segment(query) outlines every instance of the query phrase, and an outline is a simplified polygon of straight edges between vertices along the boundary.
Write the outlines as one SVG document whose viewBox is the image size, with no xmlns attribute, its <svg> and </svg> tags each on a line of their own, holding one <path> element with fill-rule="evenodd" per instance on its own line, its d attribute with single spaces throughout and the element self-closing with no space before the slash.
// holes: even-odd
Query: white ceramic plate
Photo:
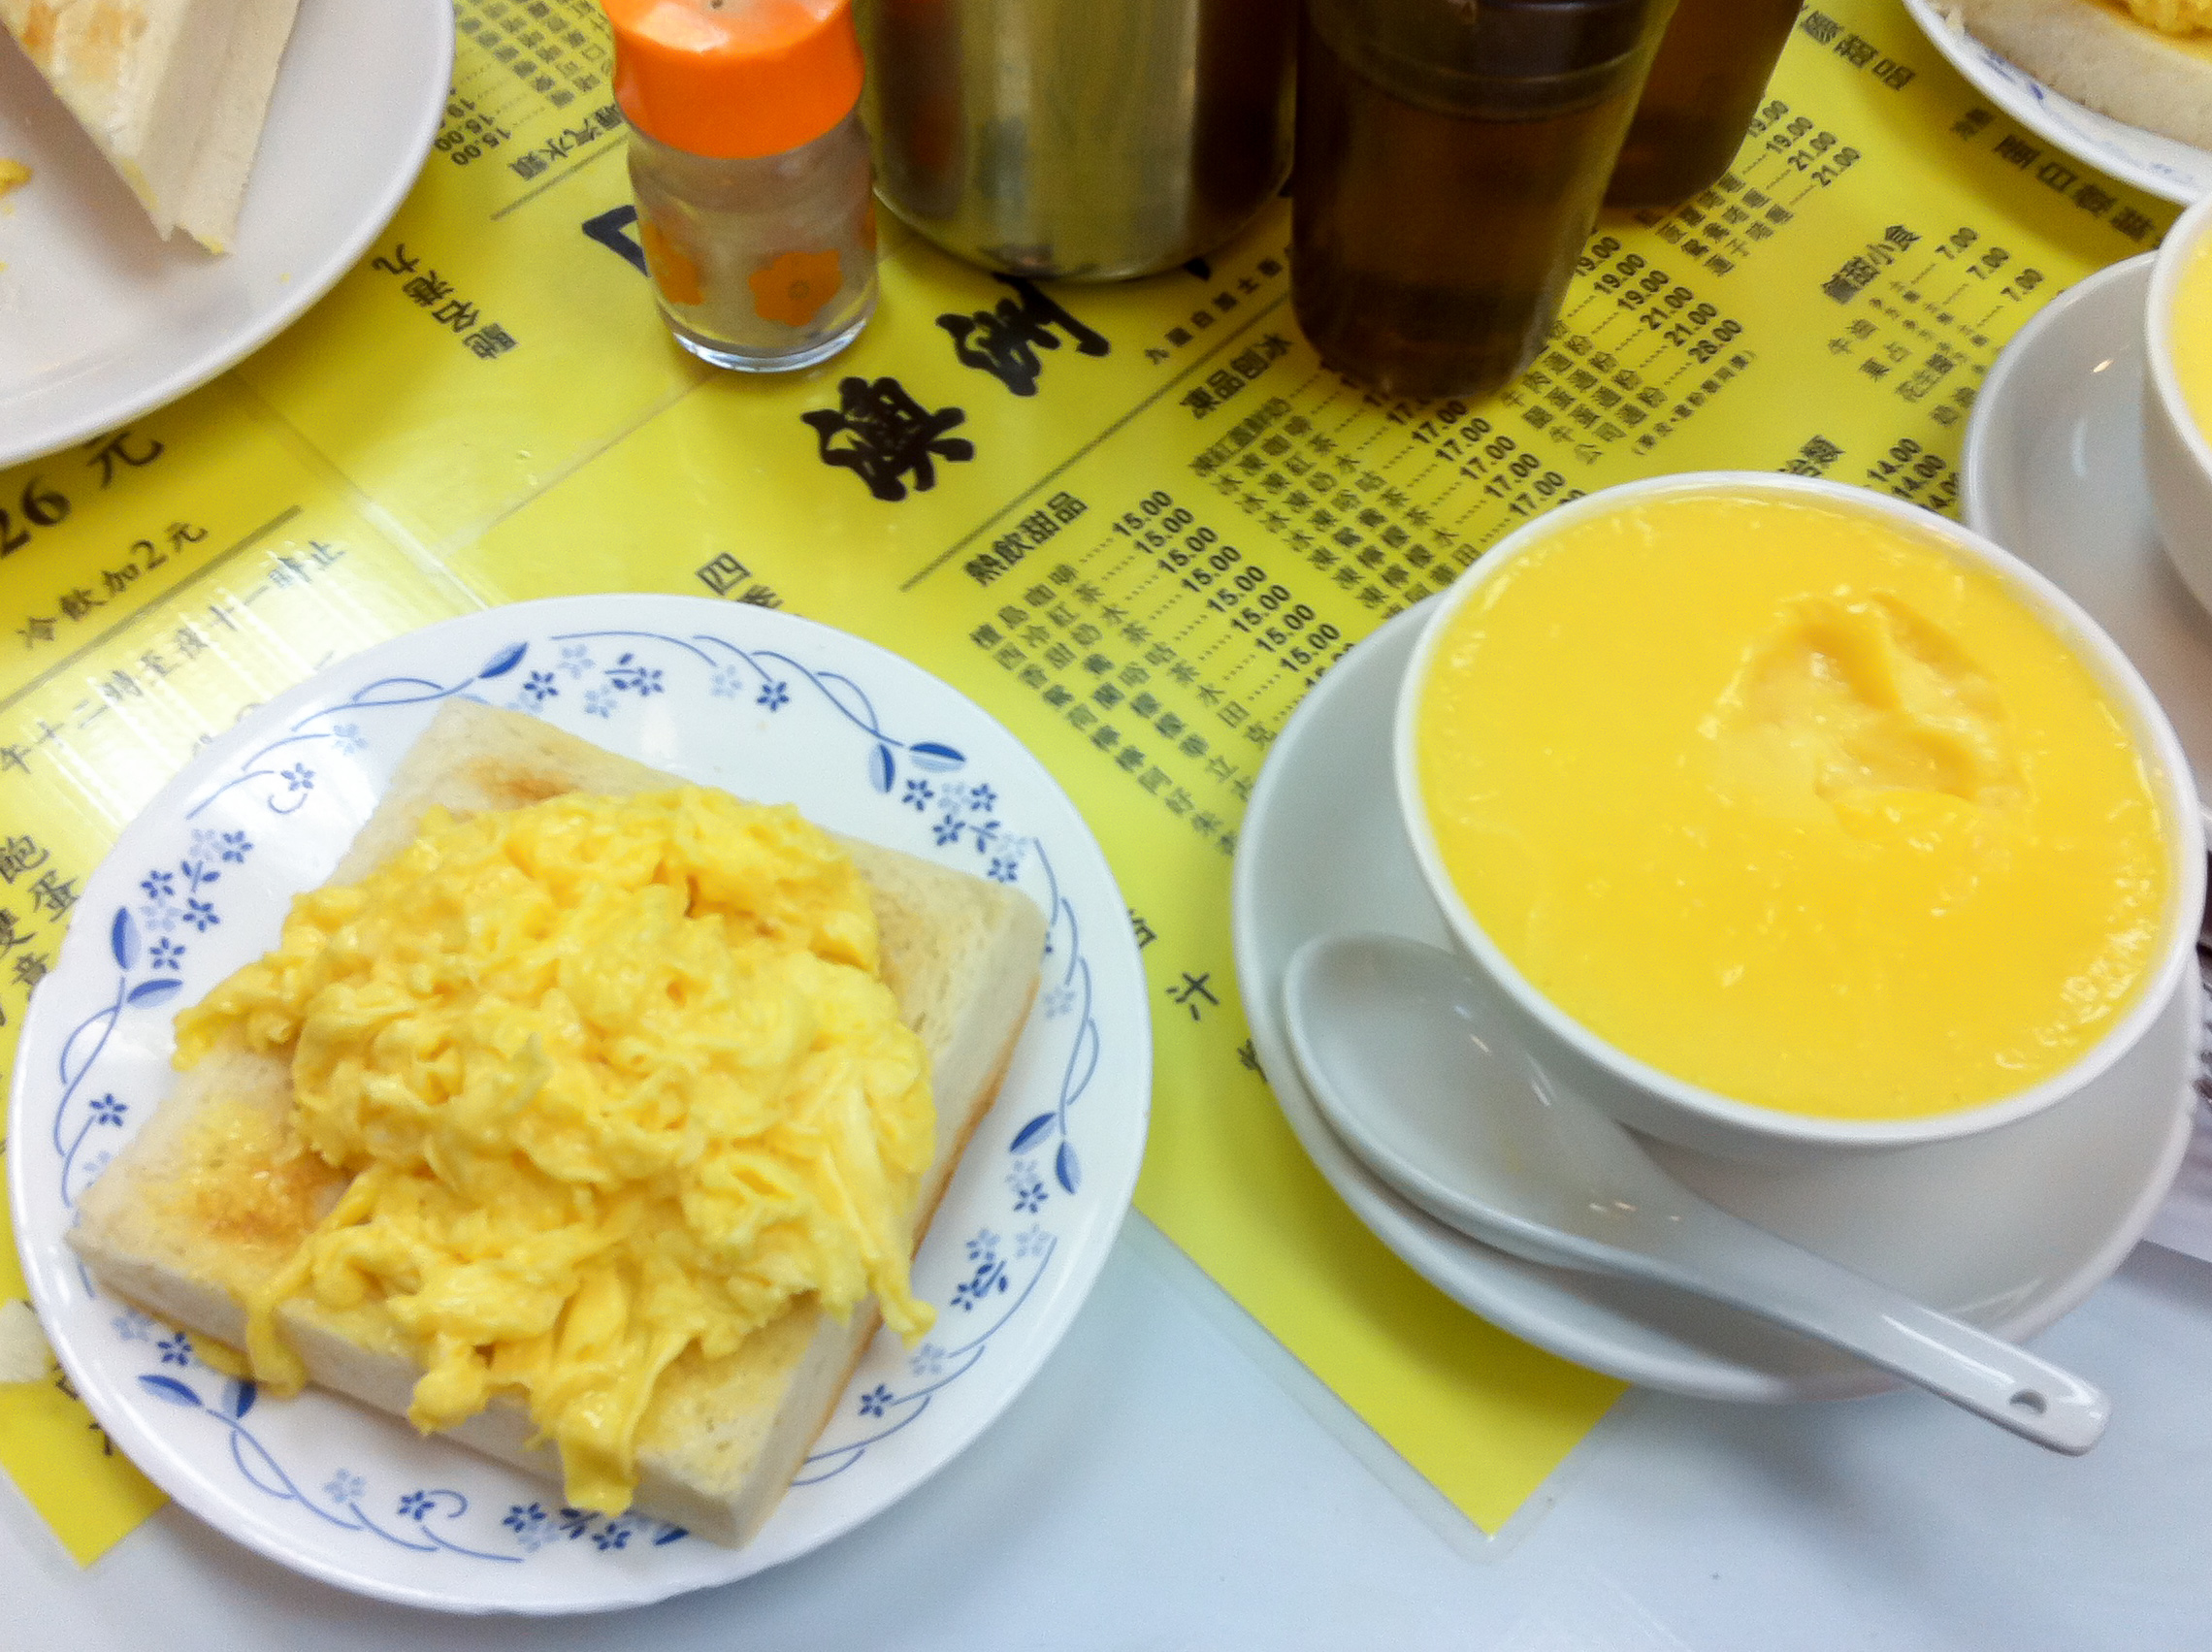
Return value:
<svg viewBox="0 0 2212 1652">
<path fill-rule="evenodd" d="M 992 718 L 945 684 L 875 646 L 792 616 L 701 599 L 620 595 L 525 603 L 445 623 L 370 649 L 276 700 L 200 756 L 134 823 L 85 888 L 57 967 L 37 991 L 16 1060 L 9 1159 L 17 1242 L 41 1318 L 73 1381 L 116 1442 L 170 1495 L 233 1537 L 300 1571 L 367 1594 L 452 1611 L 566 1612 L 635 1603 L 743 1576 L 806 1552 L 893 1503 L 974 1439 L 1037 1371 L 1086 1296 L 1129 1205 L 1147 1130 L 1151 1055 L 1148 994 L 1122 900 L 1095 839 L 1050 774 Z M 201 1364 L 190 1341 L 98 1292 L 62 1241 L 77 1198 L 167 1089 L 172 1013 L 274 944 L 291 896 L 324 879 L 439 702 L 458 695 L 516 706 L 638 760 L 759 800 L 791 800 L 820 825 L 1016 885 L 1051 916 L 1045 978 L 1000 1096 L 975 1135 L 915 1264 L 916 1291 L 939 1307 L 938 1325 L 914 1353 L 886 1331 L 872 1344 L 794 1488 L 763 1533 L 743 1550 L 721 1549 L 646 1517 L 604 1518 L 563 1508 L 556 1488 L 326 1393 L 270 1402 Z"/>
<path fill-rule="evenodd" d="M 2145 254 L 2092 275 L 2058 297 L 2024 327 L 2001 354 L 1978 395 L 1963 456 L 1963 513 L 1968 525 L 2015 553 L 2071 595 L 2121 646 L 2162 703 L 2190 759 L 2200 795 L 2212 798 L 2212 620 L 2170 567 L 2151 514 L 2141 455 L 2141 401 L 2145 391 L 2145 312 L 2154 255 Z"/>
<path fill-rule="evenodd" d="M 1576 1362 L 1651 1386 L 1720 1400 L 1777 1401 L 1856 1396 L 1895 1385 L 1887 1377 L 1825 1346 L 1715 1305 L 1641 1284 L 1531 1264 L 1465 1238 L 1401 1200 L 1354 1159 L 1324 1123 L 1299 1079 L 1282 1028 L 1281 975 L 1289 956 L 1310 936 L 1345 929 L 1382 930 L 1448 947 L 1452 943 L 1426 893 L 1395 812 L 1390 731 L 1396 690 L 1430 603 L 1394 619 L 1339 664 L 1308 696 L 1277 740 L 1249 807 L 1236 863 L 1233 918 L 1239 983 L 1258 1055 L 1288 1121 L 1324 1178 L 1384 1243 L 1450 1297 L 1502 1327 Z M 2174 1176 L 2190 1133 L 2201 991 L 2192 977 L 2144 1042 L 2087 1092 L 2019 1124 L 1983 1137 L 1787 1170 L 1744 1166 L 1652 1143 L 1654 1155 L 1706 1197 L 1773 1231 L 2010 1339 L 2046 1327 L 2114 1271 L 2142 1233 Z"/>
<path fill-rule="evenodd" d="M 304 0 L 282 63 L 231 253 L 211 257 L 180 232 L 163 243 L 138 203 L 14 42 L 0 30 L 0 156 L 28 163 L 35 178 L 0 205 L 0 469 L 107 431 L 184 394 L 244 357 L 295 319 L 359 259 L 409 190 L 441 119 L 453 65 L 454 17 L 450 0 L 377 0 L 373 6 Z"/>
<path fill-rule="evenodd" d="M 2032 132 L 2113 177 L 2168 201 L 2189 205 L 2212 192 L 2212 152 L 2105 116 L 2058 93 L 1972 36 L 1946 16 L 1940 0 L 1904 0 L 1905 8 L 1930 41 L 1976 89 Z"/>
</svg>

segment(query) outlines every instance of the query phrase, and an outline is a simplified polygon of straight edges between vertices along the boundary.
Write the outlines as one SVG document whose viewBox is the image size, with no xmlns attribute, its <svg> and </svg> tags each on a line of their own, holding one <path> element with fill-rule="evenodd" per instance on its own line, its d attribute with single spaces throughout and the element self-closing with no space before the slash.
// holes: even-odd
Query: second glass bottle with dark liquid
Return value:
<svg viewBox="0 0 2212 1652">
<path fill-rule="evenodd" d="M 1671 208 L 1715 182 L 1735 158 L 1800 12 L 1799 0 L 1681 0 L 1658 50 L 1605 197 L 1606 205 L 1626 208 Z"/>
<path fill-rule="evenodd" d="M 1552 322 L 1616 160 L 1673 0 L 1308 0 L 1301 56 L 1293 216 L 1292 294 L 1299 322 L 1326 364 L 1389 395 L 1414 398 L 1482 395 L 1503 385 L 1533 358 Z"/>
</svg>

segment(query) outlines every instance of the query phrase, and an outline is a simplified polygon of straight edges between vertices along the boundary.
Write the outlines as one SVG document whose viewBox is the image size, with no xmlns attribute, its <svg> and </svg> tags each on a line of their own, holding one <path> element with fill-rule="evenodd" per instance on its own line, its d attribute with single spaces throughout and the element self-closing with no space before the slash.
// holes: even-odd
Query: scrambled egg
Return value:
<svg viewBox="0 0 2212 1652">
<path fill-rule="evenodd" d="M 2180 36 L 2212 30 L 2212 0 L 2122 0 L 2137 20 L 2161 32 Z"/>
<path fill-rule="evenodd" d="M 28 166 L 11 159 L 0 157 L 0 199 L 33 180 L 33 172 Z"/>
<path fill-rule="evenodd" d="M 291 1051 L 296 1127 L 308 1150 L 353 1178 L 333 1211 L 247 1306 L 253 1372 L 279 1393 L 297 1390 L 306 1373 L 275 1325 L 277 1305 L 303 1293 L 333 1312 L 379 1303 L 423 1366 L 408 1416 L 425 1431 L 460 1423 L 502 1389 L 519 1390 L 540 1434 L 560 1447 L 571 1505 L 619 1513 L 635 1486 L 634 1436 L 661 1374 L 689 1347 L 716 1358 L 809 1294 L 841 1317 L 874 1291 L 887 1322 L 911 1340 L 933 1318 L 909 1290 L 907 1216 L 934 1146 L 927 1056 L 878 972 L 878 932 L 863 882 L 834 843 L 788 807 L 753 807 L 707 790 L 619 799 L 574 795 L 458 822 L 434 809 L 414 845 L 356 887 L 323 888 L 296 900 L 277 951 L 242 970 L 179 1020 L 178 1066 L 190 1066 L 232 1030 L 257 1051 Z"/>
</svg>

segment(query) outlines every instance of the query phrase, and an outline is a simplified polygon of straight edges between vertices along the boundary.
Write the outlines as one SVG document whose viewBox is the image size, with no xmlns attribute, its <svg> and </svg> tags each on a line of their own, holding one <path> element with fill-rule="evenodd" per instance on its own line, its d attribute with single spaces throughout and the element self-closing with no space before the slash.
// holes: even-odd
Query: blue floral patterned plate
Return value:
<svg viewBox="0 0 2212 1652">
<path fill-rule="evenodd" d="M 2212 152 L 2115 119 L 2061 95 L 1967 31 L 1941 0 L 1904 0 L 1905 8 L 1927 38 L 1965 79 L 2027 129 L 2068 153 L 2157 197 L 2187 206 L 2212 192 Z"/>
<path fill-rule="evenodd" d="M 782 613 L 682 597 L 622 596 L 526 603 L 461 618 L 368 650 L 268 705 L 201 755 L 128 829 L 87 887 L 56 970 L 39 987 L 20 1043 L 12 1099 L 10 1187 L 23 1262 L 40 1314 L 71 1378 L 117 1443 L 175 1499 L 247 1545 L 305 1572 L 370 1595 L 454 1611 L 569 1612 L 636 1603 L 737 1578 L 809 1551 L 896 1500 L 975 1438 L 1034 1374 L 1071 1320 L 1104 1261 L 1131 1197 L 1147 1129 L 1151 1051 L 1147 991 L 1121 894 L 1096 842 L 1057 782 L 996 721 L 950 687 L 876 646 Z M 790 800 L 819 824 L 986 876 L 1025 891 L 1051 918 L 1044 981 L 1001 1094 L 973 1140 L 915 1264 L 916 1289 L 939 1307 L 937 1326 L 916 1350 L 879 1333 L 782 1506 L 752 1544 L 731 1551 L 645 1516 L 606 1518 L 563 1506 L 557 1488 L 329 1394 L 272 1401 L 203 1364 L 192 1340 L 99 1291 L 62 1242 L 79 1198 L 166 1090 L 173 1013 L 274 943 L 291 896 L 324 880 L 407 749 L 443 701 L 461 696 L 524 710 L 659 767 L 760 800 Z"/>
</svg>

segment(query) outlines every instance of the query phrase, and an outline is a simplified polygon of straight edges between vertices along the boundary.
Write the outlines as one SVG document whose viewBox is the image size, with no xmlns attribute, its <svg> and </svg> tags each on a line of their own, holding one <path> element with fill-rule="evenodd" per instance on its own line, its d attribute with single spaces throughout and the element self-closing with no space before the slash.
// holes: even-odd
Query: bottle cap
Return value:
<svg viewBox="0 0 2212 1652">
<path fill-rule="evenodd" d="M 639 131 L 677 149 L 719 159 L 761 156 L 792 150 L 826 134 L 849 113 L 860 98 L 864 71 L 848 0 L 602 0 L 615 40 L 614 94 L 626 116 Z"/>
</svg>

